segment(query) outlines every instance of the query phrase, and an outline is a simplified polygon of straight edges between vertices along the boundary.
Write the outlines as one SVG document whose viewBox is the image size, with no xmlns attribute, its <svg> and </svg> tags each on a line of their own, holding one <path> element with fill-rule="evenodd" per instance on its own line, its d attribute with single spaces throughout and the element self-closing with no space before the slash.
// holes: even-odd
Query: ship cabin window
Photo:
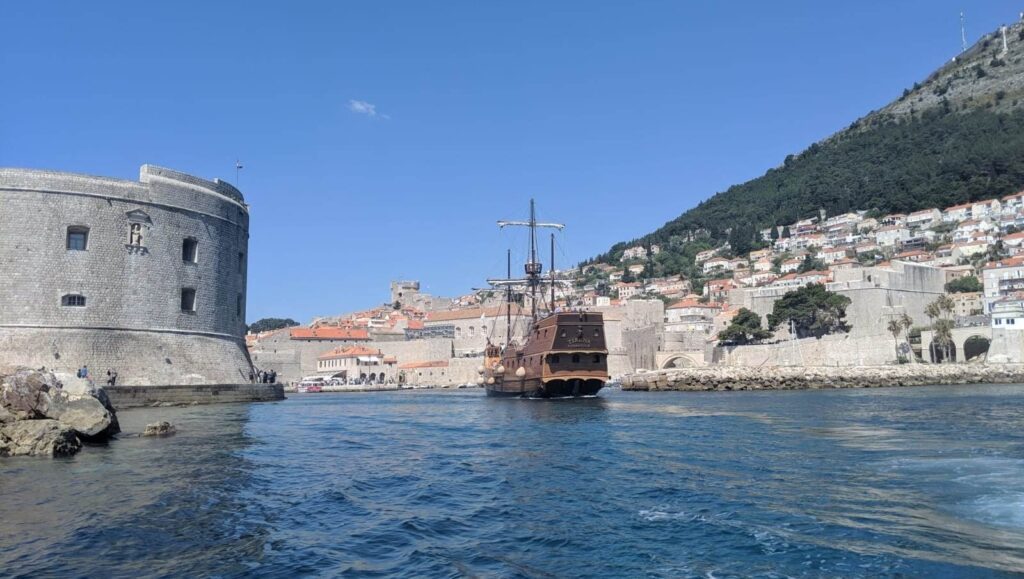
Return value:
<svg viewBox="0 0 1024 579">
<path fill-rule="evenodd" d="M 561 335 L 562 338 L 566 338 L 567 336 L 567 334 L 565 330 L 562 330 Z"/>
<path fill-rule="evenodd" d="M 601 358 L 600 354 L 595 354 L 593 357 L 593 363 L 595 363 L 596 364 L 601 362 Z"/>
<path fill-rule="evenodd" d="M 572 357 L 572 362 L 575 363 L 580 363 L 580 357 L 578 354 L 574 354 Z"/>
<path fill-rule="evenodd" d="M 86 304 L 86 300 L 85 296 L 78 294 L 67 294 L 61 297 L 61 305 L 65 307 L 84 307 Z"/>
<path fill-rule="evenodd" d="M 184 238 L 182 246 L 182 261 L 188 263 L 197 263 L 198 251 L 198 241 L 194 238 Z"/>
<path fill-rule="evenodd" d="M 181 288 L 181 297 L 180 304 L 182 312 L 193 313 L 196 311 L 196 290 L 193 288 Z"/>
<path fill-rule="evenodd" d="M 560 360 L 559 356 L 557 355 L 551 355 L 550 358 L 550 362 L 553 364 L 558 364 Z"/>
<path fill-rule="evenodd" d="M 89 228 L 82 226 L 72 226 L 67 228 L 66 245 L 66 250 L 85 251 L 87 248 L 88 236 Z"/>
<path fill-rule="evenodd" d="M 600 337 L 600 330 L 596 330 L 595 328 L 594 335 L 595 338 Z"/>
</svg>

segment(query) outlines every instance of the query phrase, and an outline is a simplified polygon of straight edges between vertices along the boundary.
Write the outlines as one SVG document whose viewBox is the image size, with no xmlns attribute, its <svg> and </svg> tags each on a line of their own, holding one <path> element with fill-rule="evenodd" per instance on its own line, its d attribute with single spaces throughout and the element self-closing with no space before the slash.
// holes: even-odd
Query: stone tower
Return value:
<svg viewBox="0 0 1024 579">
<path fill-rule="evenodd" d="M 415 305 L 417 295 L 419 294 L 420 284 L 418 281 L 392 281 L 390 285 L 391 289 L 391 304 L 398 303 L 402 306 Z"/>
<path fill-rule="evenodd" d="M 239 190 L 220 180 L 209 181 L 164 168 L 144 164 L 138 181 L 47 171 L 0 168 L 0 364 L 20 364 L 70 372 L 86 363 L 97 377 L 112 368 L 119 373 L 119 383 L 127 385 L 247 384 L 252 368 L 244 343 L 247 272 L 249 211 Z"/>
</svg>

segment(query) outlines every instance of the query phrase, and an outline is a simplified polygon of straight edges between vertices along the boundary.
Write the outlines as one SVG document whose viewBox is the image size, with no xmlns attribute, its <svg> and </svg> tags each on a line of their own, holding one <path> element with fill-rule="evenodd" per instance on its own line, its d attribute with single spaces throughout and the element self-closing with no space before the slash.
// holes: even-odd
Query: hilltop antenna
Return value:
<svg viewBox="0 0 1024 579">
<path fill-rule="evenodd" d="M 967 48 L 966 34 L 965 29 L 965 16 L 963 11 L 960 14 L 961 40 L 962 46 L 961 53 L 966 52 Z"/>
</svg>

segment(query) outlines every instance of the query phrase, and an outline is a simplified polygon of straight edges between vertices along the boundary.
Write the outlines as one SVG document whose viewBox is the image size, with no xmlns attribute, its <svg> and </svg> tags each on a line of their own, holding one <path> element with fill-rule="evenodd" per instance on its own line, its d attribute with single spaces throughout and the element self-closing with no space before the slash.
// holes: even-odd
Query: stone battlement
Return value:
<svg viewBox="0 0 1024 579">
<path fill-rule="evenodd" d="M 241 192 L 221 180 L 211 181 L 152 165 L 143 165 L 139 181 L 42 170 L 0 168 L 0 336 L 0 363 L 24 364 L 72 373 L 85 363 L 96 371 L 117 370 L 124 385 L 232 383 L 247 380 L 252 369 L 244 345 L 249 213 Z"/>
</svg>

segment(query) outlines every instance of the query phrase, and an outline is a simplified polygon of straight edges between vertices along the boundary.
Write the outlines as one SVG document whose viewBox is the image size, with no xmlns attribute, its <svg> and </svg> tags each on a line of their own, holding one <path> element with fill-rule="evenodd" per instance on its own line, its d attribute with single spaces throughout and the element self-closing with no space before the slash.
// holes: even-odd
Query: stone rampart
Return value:
<svg viewBox="0 0 1024 579">
<path fill-rule="evenodd" d="M 0 168 L 0 363 L 38 365 L 69 373 L 86 363 L 94 370 L 117 369 L 122 383 L 139 385 L 237 382 L 251 372 L 244 343 L 248 230 L 249 211 L 237 189 L 221 181 L 210 181 L 145 164 L 137 181 L 37 170 Z M 70 231 L 86 234 L 72 246 Z M 186 258 L 185 244 L 194 245 L 194 258 Z M 183 299 L 183 293 L 194 292 L 194 300 Z"/>
<path fill-rule="evenodd" d="M 118 410 L 130 408 L 160 405 L 178 405 L 272 401 L 284 399 L 283 384 L 212 384 L 189 386 L 182 385 L 164 386 L 118 386 L 105 388 L 113 406 Z"/>
<path fill-rule="evenodd" d="M 908 386 L 974 384 L 1024 384 L 1024 364 L 994 366 L 959 364 L 938 365 L 920 364 L 901 365 L 836 368 L 832 367 L 776 367 L 772 368 L 726 367 L 686 368 L 628 375 L 621 379 L 623 390 L 718 391 L 745 390 L 779 390 Z"/>
</svg>

